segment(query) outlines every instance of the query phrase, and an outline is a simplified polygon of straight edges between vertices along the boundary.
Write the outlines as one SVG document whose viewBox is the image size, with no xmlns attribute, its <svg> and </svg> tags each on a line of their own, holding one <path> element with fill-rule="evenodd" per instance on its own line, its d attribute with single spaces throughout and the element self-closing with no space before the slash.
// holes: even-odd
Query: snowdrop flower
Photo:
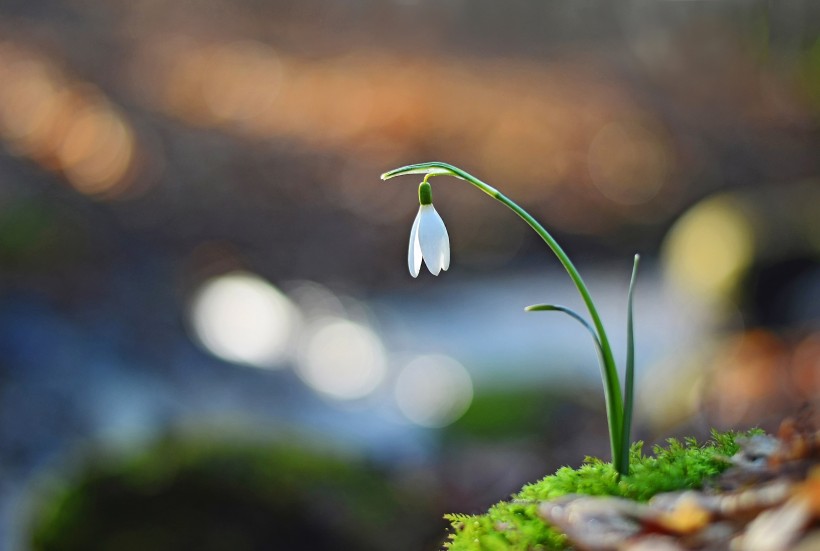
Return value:
<svg viewBox="0 0 820 551">
<path fill-rule="evenodd" d="M 450 261 L 450 254 L 449 237 L 443 221 L 432 204 L 432 193 L 430 184 L 424 180 L 419 186 L 419 197 L 420 207 L 411 230 L 408 257 L 408 263 L 410 274 L 414 277 L 418 276 L 423 258 L 429 270 L 434 275 L 438 275 L 441 270 L 448 270 Z"/>
<path fill-rule="evenodd" d="M 551 304 L 537 304 L 526 309 L 532 311 L 554 311 L 563 312 L 583 324 L 591 333 L 598 352 L 604 386 L 612 462 L 619 476 L 627 475 L 629 471 L 631 440 L 631 425 L 634 400 L 634 329 L 632 311 L 633 293 L 636 279 L 639 257 L 635 254 L 627 298 L 627 349 L 625 371 L 625 392 L 621 392 L 620 378 L 608 336 L 594 302 L 576 267 L 552 235 L 534 218 L 519 205 L 491 186 L 459 168 L 442 162 L 428 162 L 404 166 L 381 174 L 382 181 L 400 176 L 424 174 L 424 180 L 419 186 L 420 208 L 411 232 L 408 262 L 411 275 L 417 278 L 423 258 L 432 274 L 436 275 L 449 267 L 449 239 L 443 221 L 432 206 L 431 189 L 426 179 L 436 176 L 451 176 L 467 182 L 506 206 L 514 212 L 537 233 L 562 264 L 574 284 L 587 308 L 590 320 L 565 307 Z"/>
</svg>

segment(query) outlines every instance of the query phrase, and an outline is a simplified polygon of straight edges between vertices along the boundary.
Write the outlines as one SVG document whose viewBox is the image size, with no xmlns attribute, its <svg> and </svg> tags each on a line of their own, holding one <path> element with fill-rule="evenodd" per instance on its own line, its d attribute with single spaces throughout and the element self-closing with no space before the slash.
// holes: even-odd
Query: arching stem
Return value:
<svg viewBox="0 0 820 551">
<path fill-rule="evenodd" d="M 617 472 L 622 475 L 628 473 L 628 453 L 622 453 L 623 437 L 624 407 L 617 369 L 607 335 L 599 314 L 588 290 L 578 271 L 565 252 L 547 230 L 524 209 L 496 189 L 457 167 L 441 162 L 430 162 L 405 166 L 382 174 L 383 180 L 406 174 L 425 174 L 424 181 L 433 176 L 449 175 L 465 180 L 508 207 L 527 223 L 543 240 L 557 257 L 574 283 L 586 306 L 599 340 L 600 346 L 601 370 L 604 387 L 612 461 Z"/>
</svg>

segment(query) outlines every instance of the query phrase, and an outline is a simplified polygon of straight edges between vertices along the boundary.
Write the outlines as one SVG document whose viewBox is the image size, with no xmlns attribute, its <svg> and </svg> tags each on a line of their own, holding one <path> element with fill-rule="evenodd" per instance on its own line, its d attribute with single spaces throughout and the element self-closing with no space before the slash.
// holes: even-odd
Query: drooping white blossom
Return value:
<svg viewBox="0 0 820 551">
<path fill-rule="evenodd" d="M 431 203 L 429 204 L 421 204 L 411 230 L 408 255 L 408 265 L 410 273 L 414 277 L 418 276 L 423 259 L 429 270 L 433 275 L 438 275 L 441 270 L 448 270 L 450 262 L 450 254 L 449 237 L 444 222 Z"/>
</svg>

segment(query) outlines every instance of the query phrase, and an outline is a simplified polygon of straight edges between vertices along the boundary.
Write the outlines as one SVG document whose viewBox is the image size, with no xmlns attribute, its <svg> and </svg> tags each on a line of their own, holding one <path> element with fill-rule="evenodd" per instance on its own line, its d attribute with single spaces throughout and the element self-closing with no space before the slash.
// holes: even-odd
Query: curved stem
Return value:
<svg viewBox="0 0 820 551">
<path fill-rule="evenodd" d="M 399 168 L 381 175 L 384 180 L 404 174 L 425 174 L 425 181 L 431 176 L 448 175 L 455 176 L 468 182 L 508 207 L 527 223 L 542 239 L 557 257 L 574 283 L 588 310 L 599 339 L 601 350 L 601 368 L 604 385 L 612 461 L 618 474 L 628 474 L 628 464 L 624 464 L 624 454 L 620 451 L 623 434 L 623 403 L 617 368 L 605 329 L 586 285 L 571 260 L 553 237 L 543 226 L 521 207 L 496 189 L 457 167 L 441 162 L 428 162 Z"/>
</svg>

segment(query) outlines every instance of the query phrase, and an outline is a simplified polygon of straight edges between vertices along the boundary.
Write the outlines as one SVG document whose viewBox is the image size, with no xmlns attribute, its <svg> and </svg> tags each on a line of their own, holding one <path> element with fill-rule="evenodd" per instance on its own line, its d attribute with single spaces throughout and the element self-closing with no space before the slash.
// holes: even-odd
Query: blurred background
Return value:
<svg viewBox="0 0 820 551">
<path fill-rule="evenodd" d="M 676 435 L 708 436 L 709 427 L 775 430 L 781 419 L 820 397 L 820 6 L 815 2 L 568 2 L 464 0 L 181 0 L 4 0 L 0 6 L 0 549 L 437 549 L 444 537 L 444 512 L 475 513 L 562 465 L 578 465 L 586 454 L 608 458 L 604 404 L 594 350 L 582 328 L 565 317 L 522 312 L 528 303 L 551 302 L 583 309 L 568 279 L 542 242 L 514 215 L 462 181 L 434 179 L 436 205 L 448 225 L 454 260 L 447 274 L 411 279 L 406 268 L 407 240 L 417 205 L 415 177 L 380 182 L 380 173 L 403 164 L 433 160 L 450 161 L 501 189 L 549 227 L 577 263 L 599 305 L 618 357 L 624 354 L 626 291 L 634 252 L 644 255 L 636 296 L 638 382 L 634 436 L 651 443 Z"/>
</svg>

